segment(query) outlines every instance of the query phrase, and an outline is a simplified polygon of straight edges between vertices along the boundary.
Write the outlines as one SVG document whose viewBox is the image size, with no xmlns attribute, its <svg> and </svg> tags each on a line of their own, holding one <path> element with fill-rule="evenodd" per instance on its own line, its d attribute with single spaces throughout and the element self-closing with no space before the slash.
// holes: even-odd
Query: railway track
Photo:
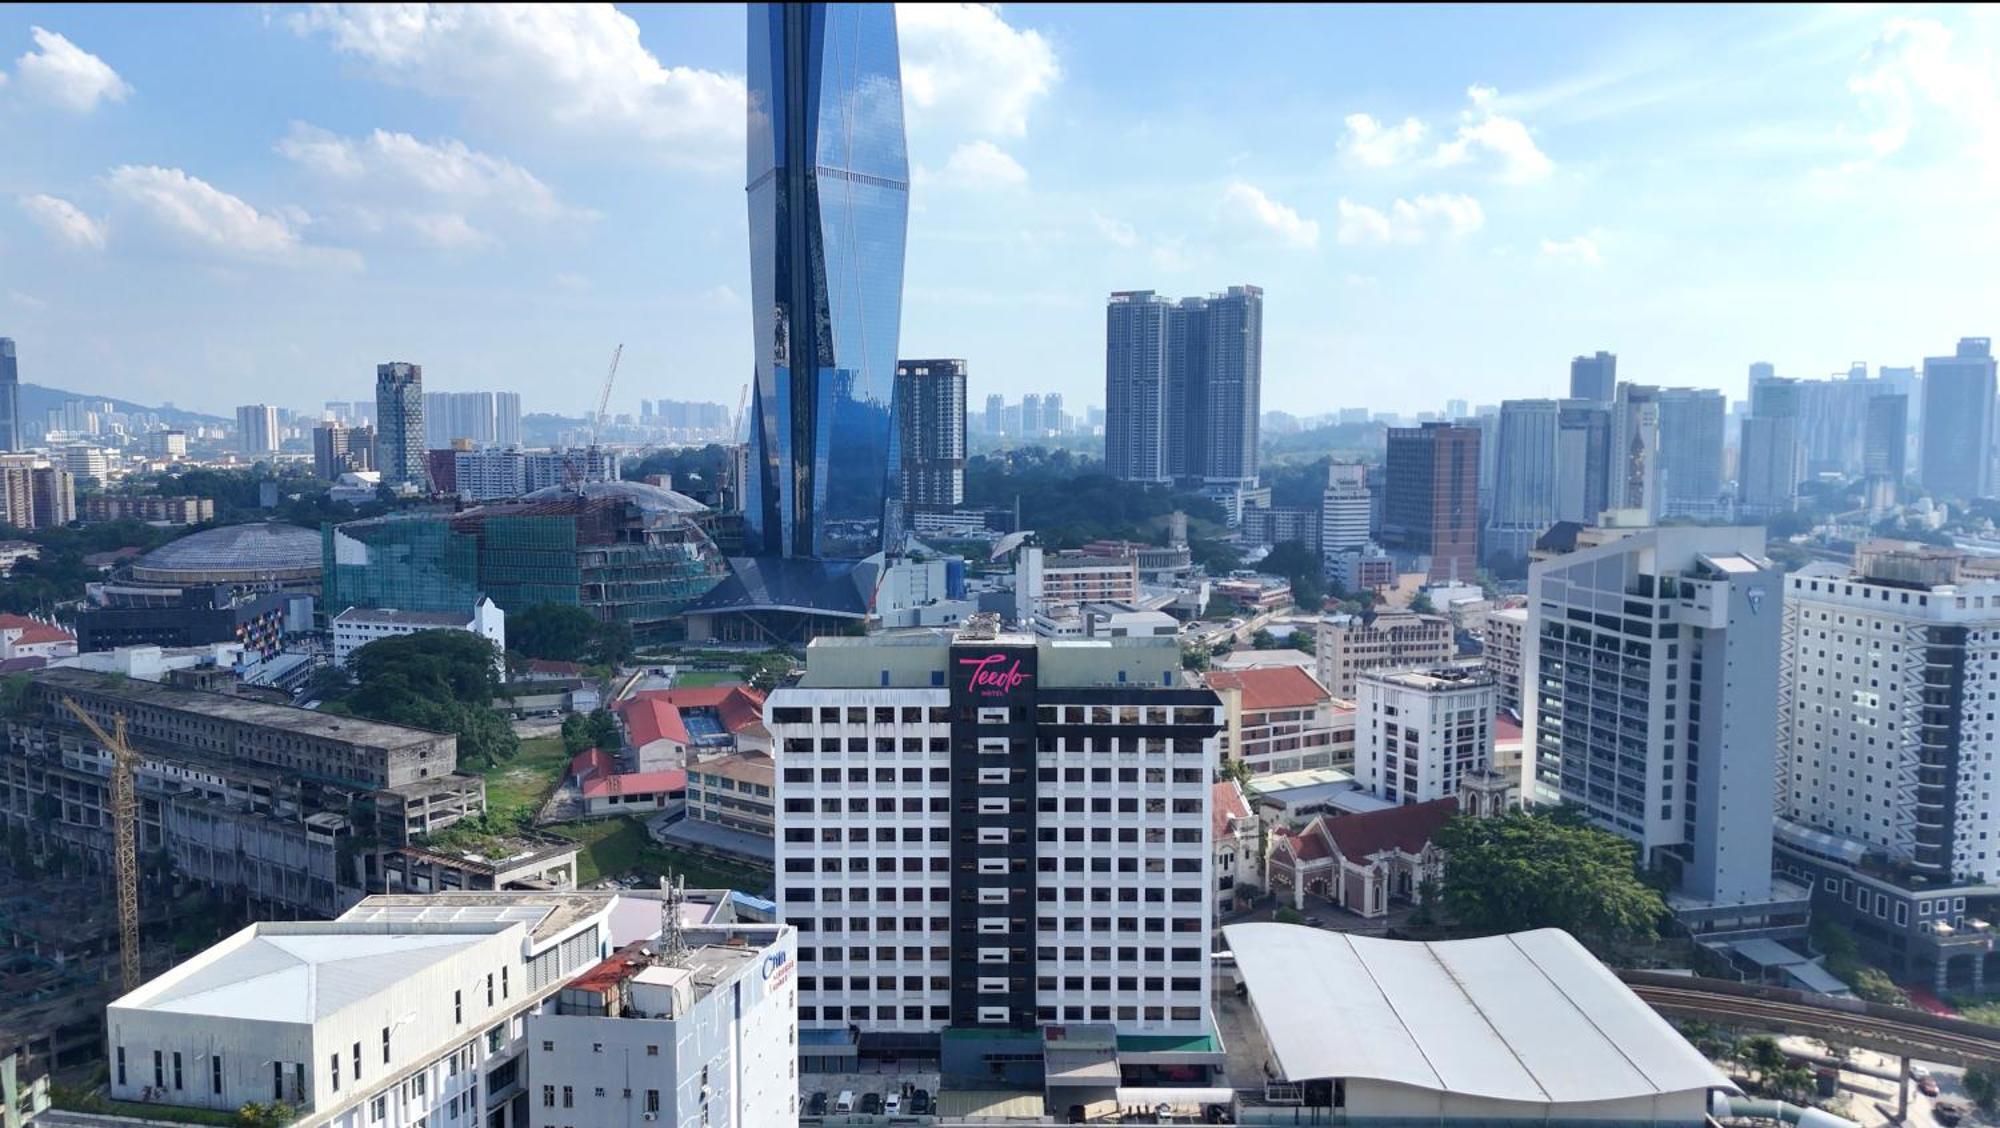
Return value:
<svg viewBox="0 0 2000 1128">
<path fill-rule="evenodd" d="M 1626 970 L 1619 975 L 1639 997 L 1665 1016 L 1820 1037 L 1832 1034 L 1838 1041 L 1888 1054 L 1963 1065 L 2000 1066 L 2000 1027 L 1932 1015 L 1911 1009 L 1727 981 Z"/>
</svg>

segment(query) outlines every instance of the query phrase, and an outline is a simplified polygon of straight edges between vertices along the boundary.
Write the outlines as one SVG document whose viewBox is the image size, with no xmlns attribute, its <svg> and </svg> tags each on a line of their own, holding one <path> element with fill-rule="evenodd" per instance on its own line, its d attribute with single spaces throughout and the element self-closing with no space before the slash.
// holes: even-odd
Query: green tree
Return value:
<svg viewBox="0 0 2000 1128">
<path fill-rule="evenodd" d="M 1485 933 L 1552 927 L 1564 929 L 1587 943 L 1651 934 L 1666 911 L 1662 896 L 1643 881 L 1637 871 L 1635 847 L 1625 839 L 1590 826 L 1566 810 L 1539 815 L 1517 810 L 1496 818 L 1453 817 L 1439 832 L 1435 842 L 1446 854 L 1441 904 L 1460 925 Z"/>
<path fill-rule="evenodd" d="M 507 632 L 510 648 L 529 657 L 554 661 L 579 662 L 587 656 L 596 636 L 597 619 L 584 608 L 570 604 L 539 603 L 508 615 Z"/>
<path fill-rule="evenodd" d="M 500 686 L 493 647 L 482 637 L 461 631 L 439 630 L 381 639 L 357 649 L 349 661 L 356 685 L 342 703 L 358 715 L 387 722 L 456 734 L 460 761 L 489 766 L 514 756 L 520 743 L 505 717 L 491 707 Z"/>
<path fill-rule="evenodd" d="M 1276 909 L 1273 914 L 1273 922 L 1291 924 L 1302 924 L 1304 919 L 1302 914 L 1293 908 L 1287 906 Z"/>
<path fill-rule="evenodd" d="M 744 662 L 746 679 L 751 687 L 767 692 L 779 685 L 792 674 L 794 666 L 793 658 L 788 651 L 780 649 L 760 652 L 752 655 Z"/>
<path fill-rule="evenodd" d="M 1272 547 L 1265 557 L 1254 566 L 1261 573 L 1284 577 L 1291 584 L 1294 602 L 1301 608 L 1310 611 L 1317 611 L 1324 602 L 1325 592 L 1322 576 L 1323 563 L 1318 553 L 1299 541 L 1287 541 Z"/>
<path fill-rule="evenodd" d="M 1970 1069 L 1964 1074 L 1963 1083 L 1967 1095 L 1983 1110 L 1992 1111 L 2000 1104 L 2000 1080 L 1992 1073 L 1984 1070 Z"/>
<path fill-rule="evenodd" d="M 1436 614 L 1436 609 L 1432 600 L 1428 593 L 1419 591 L 1409 604 L 1409 610 L 1416 613 L 1425 614 Z"/>
<path fill-rule="evenodd" d="M 630 658 L 634 642 L 628 625 L 602 621 L 581 606 L 543 602 L 509 615 L 506 627 L 511 650 L 531 658 L 615 666 Z"/>
<path fill-rule="evenodd" d="M 615 717 L 609 710 L 601 708 L 589 714 L 573 713 L 564 719 L 561 731 L 566 752 L 572 756 L 594 747 L 610 753 L 616 753 L 622 745 L 622 734 Z"/>
</svg>

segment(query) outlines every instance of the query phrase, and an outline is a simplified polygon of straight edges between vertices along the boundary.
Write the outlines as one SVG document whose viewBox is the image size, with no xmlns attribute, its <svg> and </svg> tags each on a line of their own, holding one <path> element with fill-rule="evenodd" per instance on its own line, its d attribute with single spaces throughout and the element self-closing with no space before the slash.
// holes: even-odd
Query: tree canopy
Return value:
<svg viewBox="0 0 2000 1128">
<path fill-rule="evenodd" d="M 1298 541 L 1286 541 L 1272 547 L 1265 557 L 1255 565 L 1257 572 L 1285 577 L 1291 585 L 1295 604 L 1303 610 L 1314 612 L 1319 611 L 1324 601 L 1323 566 L 1319 553 Z"/>
<path fill-rule="evenodd" d="M 1495 818 L 1455 817 L 1442 828 L 1434 841 L 1447 854 L 1441 893 L 1445 908 L 1460 925 L 1486 934 L 1549 927 L 1563 928 L 1587 943 L 1650 935 L 1667 910 L 1660 894 L 1643 881 L 1638 871 L 1636 847 L 1624 838 L 1588 825 L 1580 816 L 1565 810 L 1536 815 L 1517 810 Z"/>
<path fill-rule="evenodd" d="M 506 718 L 491 707 L 500 685 L 492 645 L 483 637 L 462 631 L 438 630 L 376 640 L 356 650 L 349 661 L 355 684 L 344 704 L 356 714 L 378 720 L 456 734 L 461 761 L 489 765 L 514 756 L 520 744 Z"/>
<path fill-rule="evenodd" d="M 559 661 L 617 665 L 630 657 L 633 647 L 630 629 L 623 624 L 602 621 L 582 607 L 568 604 L 540 603 L 510 614 L 507 621 L 509 648 L 531 658 Z"/>
<path fill-rule="evenodd" d="M 615 755 L 622 745 L 622 734 L 613 714 L 607 709 L 600 708 L 590 714 L 572 713 L 564 719 L 561 730 L 565 752 L 572 757 L 592 747 Z"/>
</svg>

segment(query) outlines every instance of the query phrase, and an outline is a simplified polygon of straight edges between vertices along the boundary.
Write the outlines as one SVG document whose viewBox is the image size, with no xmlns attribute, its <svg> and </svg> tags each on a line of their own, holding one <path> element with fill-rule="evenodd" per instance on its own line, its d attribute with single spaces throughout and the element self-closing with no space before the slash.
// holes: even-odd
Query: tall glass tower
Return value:
<svg viewBox="0 0 2000 1128">
<path fill-rule="evenodd" d="M 908 175 L 894 6 L 856 3 L 769 4 L 749 7 L 748 196 L 756 377 L 753 395 L 745 507 L 749 534 L 758 555 L 829 560 L 858 560 L 900 539 L 902 523 L 898 441 L 892 419 L 907 216 Z"/>
<path fill-rule="evenodd" d="M 18 366 L 15 344 L 11 338 L 0 337 L 0 451 L 15 452 L 23 449 L 19 423 L 19 389 Z"/>
</svg>

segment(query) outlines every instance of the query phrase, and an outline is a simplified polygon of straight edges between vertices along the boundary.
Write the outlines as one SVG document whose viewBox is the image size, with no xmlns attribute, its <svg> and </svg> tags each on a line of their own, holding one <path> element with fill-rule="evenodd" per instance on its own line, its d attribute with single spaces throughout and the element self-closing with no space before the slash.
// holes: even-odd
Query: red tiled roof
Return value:
<svg viewBox="0 0 2000 1128">
<path fill-rule="evenodd" d="M 715 708 L 723 726 L 733 734 L 761 731 L 764 693 L 745 686 L 727 686 L 645 691 L 635 694 L 617 706 L 634 746 L 642 746 L 664 738 L 684 745 L 691 739 L 679 711 L 689 708 Z"/>
<path fill-rule="evenodd" d="M 18 645 L 76 641 L 74 635 L 52 624 L 17 614 L 0 614 L 0 631 L 19 629 L 22 633 L 13 641 Z"/>
<path fill-rule="evenodd" d="M 1519 743 L 1523 738 L 1523 729 L 1518 720 L 1506 713 L 1498 713 L 1495 717 L 1493 727 L 1494 744 Z"/>
<path fill-rule="evenodd" d="M 1445 822 L 1460 810 L 1454 797 L 1377 811 L 1316 818 L 1308 829 L 1307 838 L 1317 837 L 1310 832 L 1317 830 L 1326 837 L 1345 859 L 1358 861 L 1385 850 L 1395 849 L 1411 855 L 1419 854 Z"/>
<path fill-rule="evenodd" d="M 677 708 L 671 704 L 658 698 L 641 695 L 619 703 L 616 708 L 625 724 L 630 744 L 637 749 L 663 739 L 682 744 L 688 743 L 690 738 Z"/>
<path fill-rule="evenodd" d="M 586 668 L 582 664 L 557 660 L 529 659 L 526 667 L 532 673 L 571 676 L 579 676 L 584 673 Z"/>
<path fill-rule="evenodd" d="M 1218 840 L 1230 835 L 1232 822 L 1249 817 L 1250 811 L 1240 788 L 1234 780 L 1226 779 L 1212 784 L 1211 807 L 1213 838 Z"/>
<path fill-rule="evenodd" d="M 596 748 L 590 748 L 572 758 L 568 768 L 568 774 L 571 778 L 583 780 L 599 776 L 605 776 L 615 773 L 616 765 L 611 756 Z"/>
<path fill-rule="evenodd" d="M 1286 708 L 1308 708 L 1329 699 L 1329 693 L 1308 673 L 1298 666 L 1274 666 L 1212 671 L 1206 678 L 1211 689 L 1239 689 L 1242 694 L 1241 709 L 1247 713 Z"/>
<path fill-rule="evenodd" d="M 1310 824 L 1303 833 L 1280 831 L 1282 841 L 1289 845 L 1294 861 L 1301 862 L 1325 859 L 1333 854 L 1328 840 L 1318 826 L 1316 820 L 1314 824 Z"/>
<path fill-rule="evenodd" d="M 602 776 L 586 781 L 581 791 L 585 799 L 601 798 L 616 793 L 628 795 L 649 794 L 686 790 L 686 772 L 680 768 L 660 771 Z"/>
</svg>

